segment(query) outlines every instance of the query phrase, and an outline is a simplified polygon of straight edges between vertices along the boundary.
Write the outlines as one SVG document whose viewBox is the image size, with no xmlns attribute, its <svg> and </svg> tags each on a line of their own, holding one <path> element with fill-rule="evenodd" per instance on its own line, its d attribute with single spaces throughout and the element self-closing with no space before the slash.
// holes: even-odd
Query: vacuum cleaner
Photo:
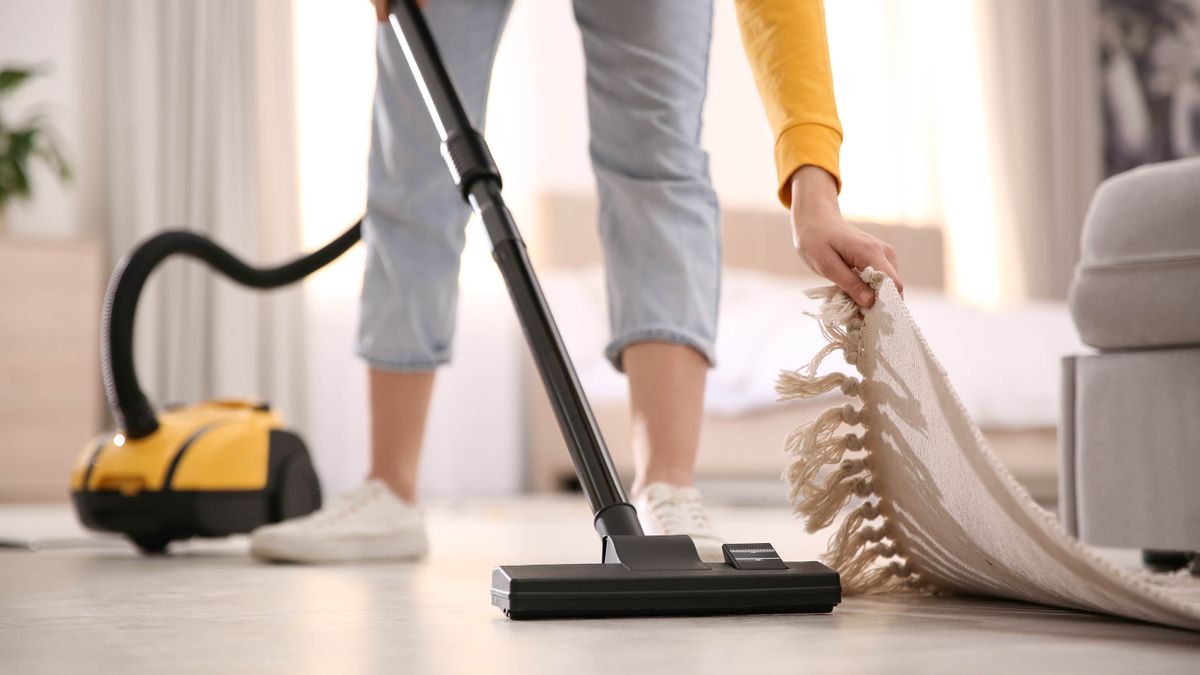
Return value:
<svg viewBox="0 0 1200 675">
<path fill-rule="evenodd" d="M 839 574 L 818 562 L 784 562 L 769 543 L 724 544 L 724 563 L 703 563 L 689 536 L 645 536 L 623 488 L 537 280 L 514 219 L 501 197 L 501 176 L 482 135 L 472 127 L 416 0 L 397 0 L 388 20 L 402 47 L 442 145 L 442 153 L 457 190 L 482 221 L 561 430 L 601 540 L 599 564 L 502 565 L 492 570 L 491 602 L 512 619 L 575 617 L 773 613 L 829 613 L 841 600 Z M 214 402 L 155 413 L 136 383 L 132 361 L 132 320 L 138 294 L 152 268 L 173 252 L 197 257 L 241 284 L 266 289 L 294 282 L 334 259 L 359 239 L 358 225 L 310 256 L 270 271 L 251 268 L 203 237 L 182 232 L 166 233 L 144 243 L 114 275 L 105 309 L 105 385 L 120 430 L 103 436 L 82 456 L 74 478 L 75 502 L 83 521 L 92 527 L 126 533 L 147 551 L 183 536 L 226 534 L 313 510 L 320 504 L 317 482 L 303 444 L 264 406 L 243 402 Z"/>
<path fill-rule="evenodd" d="M 144 554 L 164 553 L 171 541 L 200 537 L 219 537 L 248 532 L 259 526 L 310 513 L 321 504 L 319 483 L 305 445 L 298 435 L 284 428 L 281 419 L 266 403 L 249 400 L 215 400 L 198 404 L 170 406 L 156 413 L 140 386 L 134 364 L 134 316 L 141 293 L 152 271 L 169 257 L 181 255 L 197 259 L 236 282 L 253 288 L 270 289 L 297 282 L 334 260 L 360 240 L 361 220 L 326 246 L 306 256 L 274 268 L 254 268 L 205 237 L 188 231 L 165 231 L 142 242 L 118 266 L 108 285 L 102 318 L 102 376 L 108 402 L 119 428 L 99 435 L 79 456 L 71 477 L 72 499 L 81 523 L 92 529 L 125 534 Z"/>
</svg>

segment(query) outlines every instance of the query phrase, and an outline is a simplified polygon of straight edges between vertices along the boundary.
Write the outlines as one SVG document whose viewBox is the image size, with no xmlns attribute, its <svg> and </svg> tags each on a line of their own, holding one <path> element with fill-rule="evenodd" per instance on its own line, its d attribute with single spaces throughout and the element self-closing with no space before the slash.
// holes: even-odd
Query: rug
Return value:
<svg viewBox="0 0 1200 675">
<path fill-rule="evenodd" d="M 1200 631 L 1200 582 L 1186 573 L 1156 574 L 1118 568 L 1067 534 L 1052 514 L 1036 504 L 992 453 L 911 317 L 892 280 L 869 268 L 862 277 L 878 291 L 874 306 L 864 311 L 836 287 L 816 289 L 809 296 L 822 300 L 817 320 L 828 343 L 805 369 L 781 373 L 777 386 L 781 399 L 808 398 L 838 390 L 852 401 L 828 410 L 789 434 L 784 447 L 790 461 L 784 474 L 793 508 L 811 533 L 835 526 L 824 561 L 840 572 L 845 593 L 951 593 L 997 597 L 1119 616 Z M 859 373 L 815 375 L 821 360 L 839 349 Z"/>
</svg>

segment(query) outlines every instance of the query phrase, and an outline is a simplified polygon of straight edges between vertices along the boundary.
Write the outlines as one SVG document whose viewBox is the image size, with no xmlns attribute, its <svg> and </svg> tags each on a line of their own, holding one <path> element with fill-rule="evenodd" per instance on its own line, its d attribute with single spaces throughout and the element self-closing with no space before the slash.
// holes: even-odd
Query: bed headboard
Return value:
<svg viewBox="0 0 1200 675">
<path fill-rule="evenodd" d="M 545 269 L 578 267 L 599 264 L 603 258 L 596 226 L 596 203 L 593 195 L 545 193 L 536 200 L 524 235 L 536 267 Z M 800 261 L 793 248 L 786 214 L 781 207 L 767 210 L 726 208 L 722 212 L 723 264 L 727 266 L 750 268 L 778 275 L 814 278 L 813 273 Z M 945 277 L 942 233 L 938 228 L 856 223 L 861 228 L 894 247 L 906 285 L 943 289 Z"/>
</svg>

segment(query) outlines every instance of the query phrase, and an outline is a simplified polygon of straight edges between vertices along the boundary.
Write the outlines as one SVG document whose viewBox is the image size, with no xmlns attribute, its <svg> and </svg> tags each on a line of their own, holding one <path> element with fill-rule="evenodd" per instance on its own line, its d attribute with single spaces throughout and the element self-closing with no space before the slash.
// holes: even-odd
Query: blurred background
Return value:
<svg viewBox="0 0 1200 675">
<path fill-rule="evenodd" d="M 34 118 L 42 151 L 29 167 L 27 197 L 9 181 L 0 185 L 0 491 L 0 501 L 65 500 L 68 469 L 87 440 L 111 423 L 99 382 L 99 315 L 106 279 L 136 241 L 164 227 L 187 227 L 214 237 L 251 261 L 274 262 L 325 243 L 357 218 L 364 208 L 377 24 L 367 0 L 5 0 L 0 6 L 0 69 L 33 69 L 32 77 L 0 92 L 5 132 Z M 1195 0 L 864 0 L 826 3 L 843 143 L 844 215 L 895 244 L 914 312 L 991 443 L 1040 500 L 1053 502 L 1060 357 L 1082 349 L 1062 302 L 1077 258 L 1079 232 L 1092 191 L 1105 176 L 1143 163 L 1200 153 L 1200 3 Z M 817 284 L 793 253 L 786 213 L 775 200 L 772 141 L 742 49 L 731 2 L 717 2 L 704 137 L 723 210 L 726 264 L 717 370 L 712 374 L 700 475 L 711 491 L 732 500 L 781 502 L 782 436 L 828 402 L 782 406 L 771 399 L 774 373 L 805 364 L 821 343 L 800 290 Z M 327 490 L 338 492 L 360 482 L 367 465 L 365 369 L 352 352 L 363 260 L 360 248 L 297 288 L 266 294 L 246 293 L 190 262 L 174 261 L 155 275 L 140 308 L 136 342 L 139 371 L 154 403 L 250 395 L 270 401 L 309 442 Z M 517 0 L 496 61 L 486 131 L 553 307 L 618 462 L 630 479 L 623 382 L 600 357 L 607 333 L 587 136 L 582 53 L 569 2 Z M 479 226 L 471 224 L 463 268 L 454 364 L 438 380 L 421 480 L 427 497 L 451 499 L 569 488 L 572 472 Z"/>
</svg>

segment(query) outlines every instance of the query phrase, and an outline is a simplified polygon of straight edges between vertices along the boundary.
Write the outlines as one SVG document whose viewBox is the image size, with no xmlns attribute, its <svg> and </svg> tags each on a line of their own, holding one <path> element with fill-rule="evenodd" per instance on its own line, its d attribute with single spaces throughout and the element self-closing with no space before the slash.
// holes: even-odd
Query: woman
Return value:
<svg viewBox="0 0 1200 675">
<path fill-rule="evenodd" d="M 574 9 L 585 51 L 592 161 L 600 200 L 600 232 L 606 255 L 613 340 L 605 351 L 613 366 L 628 375 L 636 472 L 631 494 L 647 534 L 690 534 L 704 560 L 721 561 L 721 539 L 710 524 L 693 483 L 707 369 L 712 365 L 720 270 L 718 209 L 708 173 L 708 157 L 699 143 L 712 23 L 712 0 L 575 0 Z M 358 349 L 370 370 L 372 465 L 367 484 L 331 502 L 315 514 L 255 531 L 250 550 L 261 558 L 303 562 L 416 558 L 428 550 L 423 518 L 414 504 L 418 459 L 436 368 L 450 359 L 459 261 L 468 214 L 447 177 L 420 95 L 390 28 L 382 23 L 377 36 L 378 73 L 364 238 L 368 248 Z M 779 199 L 791 209 L 794 244 L 805 262 L 867 306 L 873 293 L 853 271 L 871 265 L 897 278 L 891 248 L 845 223 L 837 206 L 840 129 L 834 102 L 822 3 L 818 0 L 741 0 L 737 6 L 744 41 L 776 138 Z M 494 54 L 511 0 L 430 0 L 425 13 L 472 120 L 482 120 Z M 386 20 L 387 0 L 376 0 L 379 21 Z"/>
</svg>

